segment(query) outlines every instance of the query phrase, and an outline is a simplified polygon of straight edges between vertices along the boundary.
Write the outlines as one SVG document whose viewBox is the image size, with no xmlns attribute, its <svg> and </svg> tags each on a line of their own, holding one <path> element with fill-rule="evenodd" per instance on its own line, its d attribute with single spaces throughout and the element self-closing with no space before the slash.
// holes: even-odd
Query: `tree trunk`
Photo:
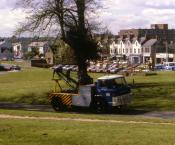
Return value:
<svg viewBox="0 0 175 145">
<path fill-rule="evenodd" d="M 79 60 L 78 66 L 79 70 L 78 68 L 78 78 L 79 82 L 78 80 L 79 84 L 80 85 L 92 84 L 93 83 L 93 79 L 88 75 L 87 68 L 88 65 L 85 60 L 81 60 L 80 62 Z"/>
<path fill-rule="evenodd" d="M 79 31 L 84 32 L 85 30 L 85 0 L 76 0 L 77 10 L 78 15 L 78 19 Z"/>
</svg>

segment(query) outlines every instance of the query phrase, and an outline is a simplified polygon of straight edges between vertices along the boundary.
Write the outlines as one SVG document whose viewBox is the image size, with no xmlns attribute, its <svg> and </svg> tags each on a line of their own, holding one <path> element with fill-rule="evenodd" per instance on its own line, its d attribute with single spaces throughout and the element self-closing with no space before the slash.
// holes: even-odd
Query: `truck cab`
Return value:
<svg viewBox="0 0 175 145">
<path fill-rule="evenodd" d="M 106 102 L 107 106 L 116 107 L 116 106 L 121 107 L 126 105 L 130 103 L 132 97 L 131 92 L 131 90 L 127 83 L 125 79 L 122 75 L 112 75 L 110 76 L 104 76 L 97 79 L 96 86 L 96 90 L 98 95 Z"/>
</svg>

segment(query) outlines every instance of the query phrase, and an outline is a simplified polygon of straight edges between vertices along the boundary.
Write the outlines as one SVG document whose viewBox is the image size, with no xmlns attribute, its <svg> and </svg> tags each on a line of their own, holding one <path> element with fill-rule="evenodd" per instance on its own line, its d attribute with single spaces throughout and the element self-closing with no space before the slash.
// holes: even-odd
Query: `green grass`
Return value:
<svg viewBox="0 0 175 145">
<path fill-rule="evenodd" d="M 8 72 L 10 73 L 0 75 L 0 101 L 11 102 L 23 102 L 32 104 L 42 103 L 46 103 L 47 101 L 47 93 L 53 89 L 54 84 L 51 80 L 52 73 L 51 70 L 46 69 L 32 68 L 27 68 L 19 72 Z"/>
<path fill-rule="evenodd" d="M 0 145 L 172 145 L 175 141 L 174 135 L 175 131 L 175 120 L 154 119 L 144 118 L 136 116 L 109 115 L 80 114 L 72 113 L 65 113 L 43 112 L 32 111 L 12 110 L 6 110 L 0 109 L 0 114 L 37 117 L 41 117 L 70 118 L 75 119 L 73 118 L 91 119 L 108 120 L 125 121 L 121 123 L 100 122 L 96 122 L 66 121 L 60 121 L 37 119 L 33 120 L 25 119 L 26 120 L 18 119 L 0 119 Z M 135 122 L 137 123 L 126 123 L 129 121 Z M 158 124 L 160 123 L 172 123 L 170 124 Z M 141 122 L 148 122 L 146 124 Z"/>
<path fill-rule="evenodd" d="M 0 119 L 0 145 L 169 145 L 174 144 L 175 140 L 174 136 L 175 132 L 175 125 L 162 125 L 140 124 L 112 123 L 98 123 L 66 121 L 40 120 L 27 120 L 5 119 Z"/>
<path fill-rule="evenodd" d="M 156 74 L 158 75 L 152 76 L 136 76 L 128 78 L 128 82 L 129 81 L 131 85 L 133 81 L 133 78 L 135 83 L 132 90 L 133 92 L 134 99 L 132 103 L 132 107 L 137 108 L 141 108 L 151 110 L 175 110 L 175 72 L 160 72 Z"/>
<path fill-rule="evenodd" d="M 54 82 L 50 79 L 52 79 L 52 69 L 46 69 L 26 67 L 29 66 L 24 62 L 18 62 L 24 69 L 20 72 L 10 73 L 4 74 L 0 74 L 0 101 L 5 102 L 16 102 L 32 104 L 48 104 L 47 96 L 48 92 L 52 91 L 54 87 Z M 140 75 L 129 77 L 127 77 L 127 80 L 131 86 L 134 78 L 134 85 L 132 88 L 134 98 L 130 106 L 131 108 L 151 110 L 168 110 L 175 111 L 175 72 L 157 72 L 157 75 L 146 76 L 144 75 Z M 91 76 L 95 79 L 103 75 L 99 73 L 92 73 Z M 15 63 L 14 61 L 10 63 Z"/>
</svg>

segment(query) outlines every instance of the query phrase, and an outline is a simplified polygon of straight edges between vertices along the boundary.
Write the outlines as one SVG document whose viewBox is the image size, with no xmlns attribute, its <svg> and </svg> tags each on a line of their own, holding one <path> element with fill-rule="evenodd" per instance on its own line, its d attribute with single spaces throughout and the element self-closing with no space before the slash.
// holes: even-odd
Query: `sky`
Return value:
<svg viewBox="0 0 175 145">
<path fill-rule="evenodd" d="M 175 28 L 175 0 L 102 0 L 103 2 L 103 9 L 98 10 L 97 14 L 98 16 L 98 21 L 100 22 L 110 30 L 113 34 L 118 34 L 119 29 L 138 28 L 150 28 L 150 24 L 159 23 L 168 23 L 170 29 Z M 22 9 L 18 8 L 19 9 L 14 9 L 15 3 L 16 0 L 0 0 L 0 37 L 5 37 L 13 35 L 15 30 L 19 23 L 25 21 L 25 17 L 27 16 Z"/>
</svg>

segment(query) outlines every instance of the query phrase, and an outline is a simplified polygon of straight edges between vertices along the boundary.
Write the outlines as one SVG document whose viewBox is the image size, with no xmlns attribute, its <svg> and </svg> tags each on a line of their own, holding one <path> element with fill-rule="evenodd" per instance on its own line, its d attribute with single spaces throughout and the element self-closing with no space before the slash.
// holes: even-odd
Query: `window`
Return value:
<svg viewBox="0 0 175 145">
<path fill-rule="evenodd" d="M 138 51 L 139 55 L 141 52 L 139 48 Z"/>
<path fill-rule="evenodd" d="M 136 53 L 136 49 L 134 47 L 134 53 Z"/>
<path fill-rule="evenodd" d="M 101 80 L 97 81 L 99 82 L 99 87 L 112 89 L 116 88 L 120 88 L 124 86 L 127 86 L 127 84 L 124 78 L 117 78 L 115 79 L 105 80 Z"/>
<path fill-rule="evenodd" d="M 18 50 L 20 50 L 20 46 L 18 44 L 17 49 Z"/>
<path fill-rule="evenodd" d="M 130 50 L 130 53 L 132 53 L 132 47 Z"/>
<path fill-rule="evenodd" d="M 126 53 L 128 53 L 128 49 L 126 49 Z"/>
<path fill-rule="evenodd" d="M 149 53 L 149 48 L 145 48 L 145 53 Z"/>
</svg>

